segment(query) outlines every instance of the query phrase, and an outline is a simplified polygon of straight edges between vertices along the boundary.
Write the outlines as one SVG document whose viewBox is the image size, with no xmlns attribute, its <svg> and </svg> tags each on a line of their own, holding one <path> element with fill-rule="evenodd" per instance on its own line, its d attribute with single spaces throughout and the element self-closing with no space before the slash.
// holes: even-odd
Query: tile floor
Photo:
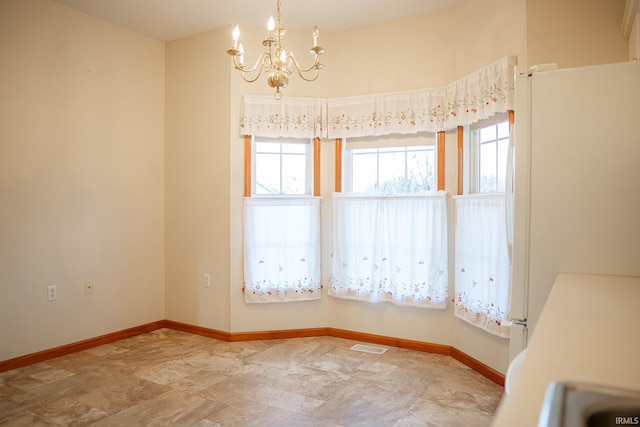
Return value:
<svg viewBox="0 0 640 427">
<path fill-rule="evenodd" d="M 322 337 L 230 343 L 167 329 L 152 332 L 0 374 L 0 425 L 25 426 L 246 426 L 488 426 L 503 392 L 503 388 L 449 357 L 395 348 L 381 355 L 360 352 L 349 349 L 357 342 L 331 337 Z"/>
</svg>

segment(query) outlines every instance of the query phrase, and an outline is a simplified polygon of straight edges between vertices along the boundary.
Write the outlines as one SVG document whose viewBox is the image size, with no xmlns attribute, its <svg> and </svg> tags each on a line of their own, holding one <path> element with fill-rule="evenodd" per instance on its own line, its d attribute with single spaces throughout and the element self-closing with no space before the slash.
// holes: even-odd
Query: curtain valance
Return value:
<svg viewBox="0 0 640 427">
<path fill-rule="evenodd" d="M 322 99 L 296 98 L 287 97 L 277 101 L 271 96 L 254 96 L 247 95 L 243 96 L 240 124 L 240 134 L 277 138 L 281 137 L 300 138 L 312 138 L 317 137 L 326 138 L 327 134 L 326 128 L 327 124 L 327 101 Z"/>
<path fill-rule="evenodd" d="M 470 124 L 514 108 L 514 68 L 518 62 L 516 56 L 507 56 L 444 87 L 354 97 L 330 99 L 284 98 L 279 101 L 267 96 L 243 96 L 240 126 L 240 134 L 270 137 L 327 138 L 374 136 L 393 134 L 408 134 L 422 132 L 436 132 Z"/>
<path fill-rule="evenodd" d="M 516 64 L 516 56 L 508 56 L 444 87 L 385 94 L 378 94 L 356 97 L 328 100 L 328 110 L 329 123 L 328 138 L 374 136 L 423 132 L 436 132 L 470 124 L 498 113 L 507 111 L 514 108 L 514 68 Z"/>
</svg>

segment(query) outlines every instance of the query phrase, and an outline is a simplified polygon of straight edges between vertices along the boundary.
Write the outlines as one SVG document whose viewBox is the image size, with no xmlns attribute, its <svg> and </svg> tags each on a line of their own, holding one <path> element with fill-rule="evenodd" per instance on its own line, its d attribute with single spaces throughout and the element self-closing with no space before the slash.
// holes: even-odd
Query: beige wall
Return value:
<svg viewBox="0 0 640 427">
<path fill-rule="evenodd" d="M 1 125 L 0 168 L 0 360 L 164 318 L 230 332 L 321 327 L 332 327 L 452 345 L 504 373 L 508 358 L 508 344 L 454 318 L 451 310 L 432 311 L 381 304 L 373 305 L 324 297 L 321 301 L 290 304 L 246 305 L 242 293 L 242 220 L 243 144 L 237 128 L 242 94 L 272 94 L 263 79 L 255 84 L 243 83 L 224 52 L 230 45 L 230 29 L 217 30 L 164 45 L 45 0 L 4 0 L 0 4 L 0 45 L 4 56 L 0 74 L 0 121 Z M 327 98 L 441 86 L 509 54 L 518 54 L 520 65 L 559 61 L 561 67 L 626 60 L 628 50 L 626 43 L 618 54 L 621 1 L 590 0 L 584 9 L 574 15 L 552 0 L 466 0 L 453 10 L 321 36 L 326 67 L 316 83 L 304 83 L 294 75 L 284 95 Z M 323 258 L 328 260 L 331 246 L 331 194 L 333 187 L 333 143 L 322 143 L 322 208 Z M 455 191 L 455 132 L 446 133 L 446 190 Z M 310 40 L 309 31 L 288 31 L 287 47 L 306 60 Z M 256 58 L 264 28 L 241 28 L 247 59 Z M 58 284 L 59 301 L 46 303 L 46 285 Z M 95 281 L 95 295 L 83 295 L 83 280 Z M 202 274 L 212 274 L 211 288 L 202 287 Z M 330 264 L 323 263 L 323 283 L 328 283 Z"/>
<path fill-rule="evenodd" d="M 630 61 L 640 61 L 640 6 L 638 8 L 633 16 L 633 22 L 631 26 L 629 37 L 629 44 L 628 48 L 629 54 L 628 56 Z"/>
<path fill-rule="evenodd" d="M 626 61 L 628 57 L 628 40 L 621 35 L 622 21 L 626 0 L 528 0 L 526 9 L 527 17 L 527 59 L 529 66 L 548 63 L 557 63 L 560 68 L 565 68 Z"/>
<path fill-rule="evenodd" d="M 3 55 L 0 70 L 0 361 L 143 324 L 164 318 L 164 176 L 163 120 L 164 112 L 164 43 L 141 36 L 46 0 L 3 0 L 0 4 L 0 51 Z M 47 287 L 50 283 L 57 285 L 58 301 L 47 303 Z M 84 296 L 84 280 L 94 281 L 94 295 Z"/>
<path fill-rule="evenodd" d="M 526 57 L 526 43 L 525 0 L 486 0 L 480 1 L 466 0 L 457 7 L 432 14 L 412 17 L 407 19 L 369 26 L 331 34 L 332 49 L 327 52 L 327 72 L 331 82 L 327 97 L 337 97 L 443 86 L 478 69 L 487 65 L 506 55 L 516 55 L 520 58 Z"/>
<path fill-rule="evenodd" d="M 224 53 L 227 32 L 215 31 L 167 44 L 166 57 L 165 191 L 166 239 L 166 319 L 221 330 L 229 330 L 229 310 L 230 180 L 230 109 L 230 72 Z M 211 288 L 203 288 L 204 273 L 211 274 Z"/>
</svg>

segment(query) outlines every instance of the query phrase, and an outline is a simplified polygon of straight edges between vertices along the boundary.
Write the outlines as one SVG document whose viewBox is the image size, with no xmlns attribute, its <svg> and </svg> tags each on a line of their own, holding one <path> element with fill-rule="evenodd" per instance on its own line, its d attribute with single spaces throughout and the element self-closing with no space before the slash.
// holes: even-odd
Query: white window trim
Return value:
<svg viewBox="0 0 640 427">
<path fill-rule="evenodd" d="M 437 133 L 427 133 L 423 132 L 418 136 L 414 134 L 410 135 L 397 135 L 381 137 L 365 138 L 367 139 L 358 138 L 354 141 L 346 138 L 342 138 L 342 183 L 341 187 L 344 192 L 353 192 L 353 149 L 377 149 L 419 147 L 429 147 L 433 150 L 434 160 L 434 179 L 432 192 L 437 192 L 438 164 Z M 424 138 L 424 143 L 418 143 L 414 142 L 419 138 Z M 379 151 L 377 166 L 379 169 Z M 405 173 L 407 166 L 405 158 Z M 379 170 L 375 172 L 378 177 Z"/>
<path fill-rule="evenodd" d="M 478 132 L 482 128 L 498 124 L 509 120 L 508 112 L 506 113 L 499 113 L 489 118 L 485 119 L 464 127 L 463 156 L 463 169 L 462 173 L 463 183 L 463 194 L 493 194 L 491 193 L 479 193 L 479 170 L 478 159 L 479 155 Z"/>
<path fill-rule="evenodd" d="M 256 156 L 256 142 L 269 142 L 282 144 L 293 143 L 303 144 L 306 138 L 279 138 L 261 137 L 256 141 L 256 137 L 252 135 L 251 140 L 251 196 L 268 197 L 298 197 L 313 196 L 314 184 L 314 149 L 313 151 L 314 142 L 313 138 L 304 143 L 305 147 L 305 194 L 290 194 L 282 193 L 282 153 L 280 153 L 280 193 L 276 194 L 256 194 L 256 187 L 257 176 L 256 169 L 257 165 Z"/>
</svg>

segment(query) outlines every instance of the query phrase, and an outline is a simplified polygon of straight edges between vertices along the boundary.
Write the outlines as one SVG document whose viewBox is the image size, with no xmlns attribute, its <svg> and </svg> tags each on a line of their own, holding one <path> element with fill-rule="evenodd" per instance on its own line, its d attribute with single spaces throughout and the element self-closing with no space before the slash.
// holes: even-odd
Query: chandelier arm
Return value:
<svg viewBox="0 0 640 427">
<path fill-rule="evenodd" d="M 314 58 L 314 63 L 310 67 L 305 69 L 300 67 L 297 61 L 293 55 L 288 55 L 288 58 L 290 58 L 294 66 L 294 68 L 302 79 L 306 81 L 314 81 L 318 78 L 319 74 L 319 67 L 318 69 L 319 61 L 319 55 L 315 53 Z M 307 73 L 315 69 L 315 73 L 313 77 L 309 78 L 305 77 L 304 73 Z"/>
<path fill-rule="evenodd" d="M 319 69 L 316 69 L 314 74 L 312 78 L 308 78 L 299 71 L 298 72 L 299 76 L 305 81 L 310 82 L 315 81 L 319 76 Z"/>
<path fill-rule="evenodd" d="M 236 69 L 241 71 L 243 73 L 252 73 L 257 70 L 260 65 L 260 73 L 264 67 L 268 65 L 266 60 L 267 60 L 269 56 L 266 52 L 262 52 L 253 67 L 249 67 L 244 64 L 237 63 L 237 55 L 233 55 L 233 63 Z M 256 80 L 251 80 L 254 81 Z"/>
<path fill-rule="evenodd" d="M 260 67 L 256 76 L 254 77 L 256 78 L 248 78 L 246 73 L 242 69 L 240 74 L 242 78 L 245 82 L 252 83 L 258 80 L 262 73 L 263 69 L 263 67 Z"/>
</svg>

